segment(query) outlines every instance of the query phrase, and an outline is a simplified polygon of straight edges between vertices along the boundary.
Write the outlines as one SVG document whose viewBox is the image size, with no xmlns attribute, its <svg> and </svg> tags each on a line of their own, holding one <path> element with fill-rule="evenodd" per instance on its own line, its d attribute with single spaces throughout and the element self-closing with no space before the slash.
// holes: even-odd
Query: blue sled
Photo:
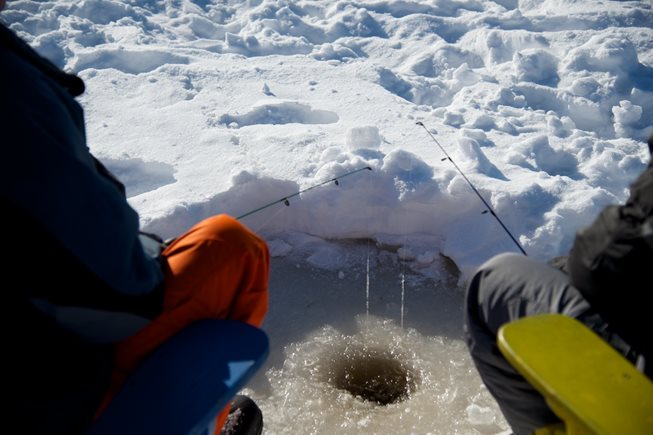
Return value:
<svg viewBox="0 0 653 435">
<path fill-rule="evenodd" d="M 269 353 L 269 344 L 267 336 L 263 331 L 241 322 L 226 320 L 203 320 L 189 326 L 174 336 L 149 356 L 130 377 L 122 388 L 86 435 L 141 435 L 145 434 L 170 435 L 198 435 L 206 433 L 206 429 L 216 415 L 246 384 L 261 366 Z"/>
</svg>

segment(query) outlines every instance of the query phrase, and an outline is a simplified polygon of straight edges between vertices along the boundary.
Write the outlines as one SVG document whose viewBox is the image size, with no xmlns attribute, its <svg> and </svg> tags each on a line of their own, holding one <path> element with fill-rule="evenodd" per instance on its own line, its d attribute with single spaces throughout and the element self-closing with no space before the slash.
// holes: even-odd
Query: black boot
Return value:
<svg viewBox="0 0 653 435">
<path fill-rule="evenodd" d="M 263 427 L 263 419 L 262 412 L 253 400 L 246 396 L 242 395 L 237 395 L 233 400 L 227 419 L 224 426 L 221 431 L 221 435 L 261 435 Z"/>
</svg>

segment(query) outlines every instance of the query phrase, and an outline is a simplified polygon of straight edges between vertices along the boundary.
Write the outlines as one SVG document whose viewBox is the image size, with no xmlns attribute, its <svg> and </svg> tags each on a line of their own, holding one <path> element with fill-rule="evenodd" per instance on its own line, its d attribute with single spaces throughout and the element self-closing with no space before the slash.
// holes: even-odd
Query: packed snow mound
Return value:
<svg viewBox="0 0 653 435">
<path fill-rule="evenodd" d="M 409 234 L 440 240 L 431 250 L 449 255 L 465 273 L 495 253 L 516 248 L 474 195 L 469 185 L 417 121 L 422 121 L 532 256 L 545 258 L 568 250 L 578 227 L 588 223 L 605 204 L 625 200 L 626 189 L 649 160 L 643 140 L 653 131 L 653 7 L 649 1 L 610 2 L 570 0 L 441 0 L 317 1 L 260 0 L 247 2 L 177 1 L 64 0 L 37 2 L 20 0 L 8 3 L 1 19 L 56 65 L 79 73 L 88 85 L 83 98 L 91 150 L 125 178 L 132 203 L 146 228 L 173 236 L 197 220 L 219 211 L 238 215 L 306 189 L 285 207 L 281 204 L 247 218 L 246 224 L 271 235 L 297 231 L 333 238 L 365 237 L 379 240 L 388 235 Z M 319 183 L 368 165 L 372 169 L 314 189 Z M 319 259 L 334 254 L 323 250 L 314 254 Z"/>
</svg>

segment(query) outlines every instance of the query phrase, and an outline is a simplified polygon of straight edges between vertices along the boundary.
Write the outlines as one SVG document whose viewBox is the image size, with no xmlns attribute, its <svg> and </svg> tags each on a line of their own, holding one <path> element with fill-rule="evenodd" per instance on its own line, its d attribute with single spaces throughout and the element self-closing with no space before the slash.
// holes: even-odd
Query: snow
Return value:
<svg viewBox="0 0 653 435">
<path fill-rule="evenodd" d="M 462 289 L 476 267 L 495 253 L 518 250 L 454 166 L 427 133 L 432 133 L 532 258 L 544 260 L 567 252 L 578 228 L 589 223 L 605 205 L 624 201 L 630 184 L 649 161 L 645 140 L 653 130 L 653 5 L 648 1 L 560 0 L 297 0 L 210 1 L 206 0 L 14 0 L 0 15 L 5 23 L 58 66 L 78 73 L 88 85 L 83 97 L 90 150 L 126 183 L 129 201 L 140 214 L 143 228 L 170 238 L 213 213 L 243 214 L 303 190 L 307 191 L 242 219 L 267 239 L 273 256 L 270 313 L 264 327 L 272 340 L 272 354 L 266 366 L 248 390 L 266 412 L 266 433 L 445 433 L 499 433 L 508 427 L 476 375 L 462 341 Z M 403 360 L 421 373 L 421 382 L 408 401 L 379 408 L 329 388 L 307 361 L 332 358 L 347 341 L 397 349 Z M 314 188 L 318 184 L 368 166 L 366 170 Z M 404 303 L 400 299 L 402 275 L 406 283 Z"/>
</svg>

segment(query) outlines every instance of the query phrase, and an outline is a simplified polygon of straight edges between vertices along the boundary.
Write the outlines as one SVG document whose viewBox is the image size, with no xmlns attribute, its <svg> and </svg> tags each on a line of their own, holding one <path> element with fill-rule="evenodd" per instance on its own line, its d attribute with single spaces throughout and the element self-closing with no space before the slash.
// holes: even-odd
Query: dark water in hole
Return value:
<svg viewBox="0 0 653 435">
<path fill-rule="evenodd" d="M 415 377 L 410 369 L 397 358 L 388 352 L 372 349 L 358 348 L 360 349 L 348 349 L 341 353 L 338 359 L 334 359 L 329 370 L 329 379 L 331 384 L 337 388 L 348 391 L 353 395 L 366 401 L 375 402 L 382 406 L 406 400 L 416 387 Z"/>
</svg>

